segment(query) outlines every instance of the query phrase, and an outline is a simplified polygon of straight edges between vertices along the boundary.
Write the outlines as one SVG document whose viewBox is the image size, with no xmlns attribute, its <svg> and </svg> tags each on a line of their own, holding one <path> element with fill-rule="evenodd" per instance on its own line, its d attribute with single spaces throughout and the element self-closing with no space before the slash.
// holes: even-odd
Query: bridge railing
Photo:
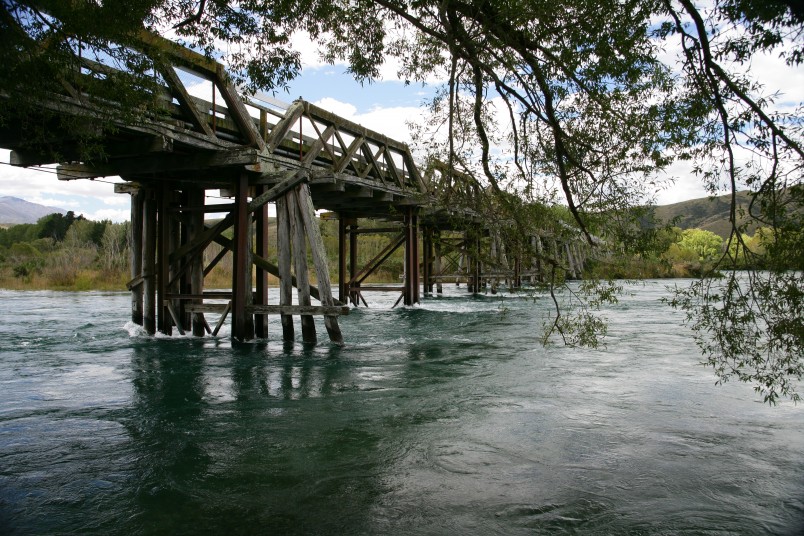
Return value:
<svg viewBox="0 0 804 536">
<path fill-rule="evenodd" d="M 182 133 L 181 143 L 206 149 L 218 142 L 223 149 L 235 146 L 253 147 L 266 157 L 286 166 L 301 165 L 328 171 L 357 183 L 368 183 L 376 187 L 426 193 L 426 186 L 407 145 L 301 99 L 288 104 L 258 95 L 252 98 L 241 98 L 222 65 L 198 53 L 151 33 L 141 32 L 142 53 L 152 59 L 156 78 L 160 80 L 154 96 L 155 110 L 149 117 L 151 122 L 170 121 L 171 128 Z M 81 62 L 84 76 L 109 76 L 117 68 L 84 58 Z M 83 95 L 83 102 L 92 102 L 92 95 Z M 200 99 L 199 93 L 209 97 Z"/>
</svg>

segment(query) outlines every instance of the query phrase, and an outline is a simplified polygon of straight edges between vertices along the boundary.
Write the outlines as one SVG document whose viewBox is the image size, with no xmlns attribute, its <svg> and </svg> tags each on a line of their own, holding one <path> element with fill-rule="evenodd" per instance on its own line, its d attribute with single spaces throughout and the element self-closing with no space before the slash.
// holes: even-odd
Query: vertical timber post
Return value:
<svg viewBox="0 0 804 536">
<path fill-rule="evenodd" d="M 346 303 L 347 290 L 346 287 L 346 272 L 347 268 L 346 253 L 347 231 L 347 222 L 343 214 L 339 214 L 338 223 L 339 221 L 338 242 L 338 298 L 341 303 Z"/>
<path fill-rule="evenodd" d="M 171 230 L 169 210 L 172 191 L 166 185 L 161 185 L 157 190 L 157 225 L 158 229 L 157 282 L 157 319 L 158 329 L 162 334 L 172 335 L 172 325 L 167 303 L 168 285 L 170 277 L 170 262 L 169 258 L 171 238 Z"/>
<path fill-rule="evenodd" d="M 316 274 L 320 301 L 323 306 L 334 306 L 326 253 L 318 224 L 315 217 L 315 211 L 307 184 L 302 184 L 297 187 L 294 195 L 298 204 L 298 209 L 305 228 L 313 259 L 314 267 Z M 336 315 L 324 315 L 325 327 L 331 341 L 338 344 L 343 344 L 343 338 Z"/>
<path fill-rule="evenodd" d="M 266 203 L 255 212 L 256 222 L 256 254 L 264 259 L 268 257 L 268 230 L 269 226 L 268 211 L 268 204 Z M 259 305 L 268 305 L 268 274 L 263 268 L 256 267 L 256 287 L 255 302 Z M 255 333 L 258 338 L 268 338 L 268 315 L 262 315 L 258 314 L 254 316 L 255 328 Z M 258 186 L 256 190 L 256 195 L 262 194 L 265 190 L 265 186 Z"/>
<path fill-rule="evenodd" d="M 427 227 L 422 229 L 422 238 L 423 260 L 422 259 L 424 294 L 427 295 L 432 294 L 433 288 L 433 243 L 432 239 L 433 233 L 433 228 Z"/>
<path fill-rule="evenodd" d="M 355 281 L 358 271 L 357 263 L 358 255 L 358 233 L 357 235 L 358 224 L 356 218 L 349 221 L 349 275 L 349 299 L 354 306 L 359 306 L 359 288 L 359 283 Z"/>
<path fill-rule="evenodd" d="M 284 196 L 276 200 L 277 222 L 277 237 L 278 263 L 280 290 L 280 305 L 292 305 L 291 247 L 290 238 L 290 229 L 289 216 L 286 199 Z M 281 322 L 283 333 L 283 340 L 288 341 L 293 341 L 295 336 L 292 316 L 287 314 L 281 314 Z"/>
<path fill-rule="evenodd" d="M 236 184 L 235 206 L 234 251 L 232 294 L 232 338 L 242 341 L 254 338 L 254 330 L 253 317 L 247 313 L 247 309 L 252 303 L 251 255 L 250 247 L 251 239 L 251 220 L 248 208 L 248 176 L 243 172 Z"/>
<path fill-rule="evenodd" d="M 404 304 L 408 306 L 419 302 L 419 266 L 418 243 L 418 230 L 416 209 L 413 207 L 409 207 L 405 216 L 405 269 Z"/>
<path fill-rule="evenodd" d="M 205 202 L 205 190 L 201 188 L 189 188 L 187 192 L 187 202 L 190 209 L 188 223 L 187 240 L 191 241 L 204 231 L 204 214 L 203 209 Z M 189 272 L 189 281 L 190 293 L 199 296 L 203 295 L 204 272 L 204 255 L 203 250 L 187 261 L 192 263 Z M 205 329 L 204 313 L 196 312 L 191 315 L 192 332 L 194 336 L 204 336 Z M 203 298 L 193 298 L 192 304 L 203 304 Z"/>
<path fill-rule="evenodd" d="M 146 333 L 153 336 L 156 332 L 156 252 L 157 218 L 156 202 L 153 189 L 149 188 L 143 192 L 143 214 L 142 218 L 143 246 L 142 254 L 143 262 L 142 270 L 143 280 L 143 323 Z"/>
<path fill-rule="evenodd" d="M 143 273 L 143 215 L 144 193 L 141 189 L 136 189 L 131 192 L 131 223 L 129 231 L 130 233 L 130 257 L 131 281 L 138 279 L 140 280 L 131 287 L 131 300 L 132 323 L 139 325 L 143 325 L 143 297 L 144 293 L 142 277 Z"/>
<path fill-rule="evenodd" d="M 311 306 L 311 296 L 307 260 L 307 252 L 304 227 L 297 201 L 297 197 L 292 190 L 285 197 L 290 223 L 292 246 L 292 252 L 297 285 L 298 303 L 302 306 Z M 306 343 L 317 343 L 316 330 L 313 315 L 303 314 L 300 317 L 302 332 L 302 340 Z"/>
<path fill-rule="evenodd" d="M 434 245 L 434 261 L 433 268 L 435 275 L 440 277 L 436 277 L 436 289 L 438 294 L 443 294 L 443 287 L 441 279 L 441 253 L 442 255 L 441 246 L 441 237 L 440 230 L 436 230 Z"/>
</svg>

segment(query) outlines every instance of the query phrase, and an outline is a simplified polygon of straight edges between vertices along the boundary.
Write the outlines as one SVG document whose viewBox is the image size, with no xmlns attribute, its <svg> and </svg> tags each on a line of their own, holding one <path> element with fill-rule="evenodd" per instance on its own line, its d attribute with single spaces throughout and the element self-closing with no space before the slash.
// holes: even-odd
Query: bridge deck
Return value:
<svg viewBox="0 0 804 536">
<path fill-rule="evenodd" d="M 359 217 L 379 217 L 396 215 L 404 207 L 428 204 L 427 188 L 406 145 L 300 99 L 287 106 L 269 97 L 240 98 L 221 65 L 154 35 L 143 34 L 143 50 L 156 50 L 171 59 L 171 64 L 157 62 L 161 85 L 153 97 L 153 107 L 138 122 L 114 119 L 114 106 L 74 89 L 81 85 L 64 83 L 64 93 L 52 95 L 42 106 L 43 112 L 74 118 L 68 129 L 48 118 L 0 126 L 0 145 L 13 150 L 12 163 L 25 166 L 58 163 L 59 178 L 66 180 L 118 175 L 127 181 L 142 183 L 173 182 L 226 190 L 245 173 L 251 186 L 278 184 L 290 169 L 306 169 L 309 175 L 314 206 Z M 100 145 L 98 156 L 88 162 L 83 156 L 79 138 L 70 128 L 82 135 L 96 131 Z M 82 77 L 108 76 L 111 67 L 83 59 Z M 36 145 L 28 124 L 47 122 L 47 139 Z M 199 84 L 211 95 L 210 101 L 190 95 L 186 83 Z M 113 128 L 100 132 L 98 125 L 109 118 Z M 49 150 L 53 140 L 57 140 L 58 151 Z"/>
</svg>

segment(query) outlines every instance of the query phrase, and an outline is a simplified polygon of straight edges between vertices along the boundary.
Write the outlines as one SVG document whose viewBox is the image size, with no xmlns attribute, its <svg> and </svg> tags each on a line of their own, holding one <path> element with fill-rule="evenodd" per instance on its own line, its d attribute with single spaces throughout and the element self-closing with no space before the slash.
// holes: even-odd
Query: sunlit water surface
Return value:
<svg viewBox="0 0 804 536">
<path fill-rule="evenodd" d="M 282 344 L 275 318 L 269 342 L 233 345 L 224 330 L 219 338 L 147 337 L 128 322 L 129 298 L 126 294 L 0 291 L 0 534 L 577 534 L 804 534 L 804 406 L 787 403 L 768 408 L 746 384 L 716 385 L 712 371 L 697 364 L 700 357 L 678 314 L 659 302 L 667 282 L 648 281 L 605 312 L 610 322 L 606 348 L 592 350 L 540 345 L 539 334 L 550 301 L 506 295 L 472 297 L 453 286 L 417 307 L 390 309 L 397 294 L 370 294 L 369 305 L 340 320 L 347 346 Z"/>
</svg>

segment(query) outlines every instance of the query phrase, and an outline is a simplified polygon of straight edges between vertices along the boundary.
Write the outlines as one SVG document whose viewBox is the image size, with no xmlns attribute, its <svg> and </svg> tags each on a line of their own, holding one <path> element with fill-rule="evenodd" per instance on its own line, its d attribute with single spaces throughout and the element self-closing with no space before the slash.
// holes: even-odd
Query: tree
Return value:
<svg viewBox="0 0 804 536">
<path fill-rule="evenodd" d="M 643 232 L 633 207 L 649 203 L 662 183 L 660 171 L 674 161 L 689 161 L 704 184 L 714 192 L 724 184 L 734 197 L 739 188 L 751 189 L 750 218 L 773 230 L 766 273 L 729 274 L 725 285 L 708 278 L 678 293 L 671 303 L 685 311 L 705 357 L 723 381 L 733 376 L 752 382 L 771 403 L 779 396 L 797 397 L 795 386 L 802 374 L 804 347 L 802 218 L 804 149 L 800 112 L 781 109 L 744 68 L 759 54 L 782 54 L 790 66 L 804 61 L 804 13 L 797 2 L 778 0 L 715 0 L 702 9 L 689 0 L 556 0 L 371 0 L 232 1 L 138 0 L 131 2 L 6 1 L 0 11 L 0 33 L 10 72 L 0 86 L 6 94 L 26 95 L 23 73 L 33 72 L 49 83 L 69 83 L 79 49 L 98 58 L 110 57 L 127 68 L 117 81 L 126 88 L 148 88 L 151 61 L 137 52 L 136 30 L 142 25 L 157 31 L 172 28 L 183 41 L 227 61 L 235 79 L 247 89 L 280 87 L 299 70 L 298 55 L 286 47 L 293 32 L 304 31 L 320 44 L 327 59 L 345 58 L 357 79 L 371 79 L 389 54 L 400 60 L 400 77 L 415 82 L 435 73 L 448 80 L 432 105 L 431 128 L 446 131 L 429 156 L 446 164 L 447 177 L 495 194 L 486 205 L 490 222 L 514 222 L 522 230 L 533 224 L 527 207 L 536 202 L 565 204 L 582 235 L 594 247 L 594 233 L 631 252 L 653 247 L 649 234 Z M 663 42 L 681 47 L 680 72 L 660 62 Z M 564 328 L 588 332 L 597 322 L 584 311 L 581 321 L 552 324 L 563 335 Z M 733 196 L 729 244 L 745 240 Z M 98 89 L 112 92 L 115 80 L 104 80 Z M 215 42 L 226 43 L 229 52 L 221 57 Z M 545 216 L 538 225 L 561 228 Z M 556 284 L 562 280 L 555 262 Z M 605 286 L 599 296 L 612 296 Z"/>
<path fill-rule="evenodd" d="M 679 244 L 680 248 L 694 252 L 699 261 L 714 261 L 722 254 L 723 239 L 713 232 L 699 229 L 688 229 L 683 231 Z"/>
</svg>

